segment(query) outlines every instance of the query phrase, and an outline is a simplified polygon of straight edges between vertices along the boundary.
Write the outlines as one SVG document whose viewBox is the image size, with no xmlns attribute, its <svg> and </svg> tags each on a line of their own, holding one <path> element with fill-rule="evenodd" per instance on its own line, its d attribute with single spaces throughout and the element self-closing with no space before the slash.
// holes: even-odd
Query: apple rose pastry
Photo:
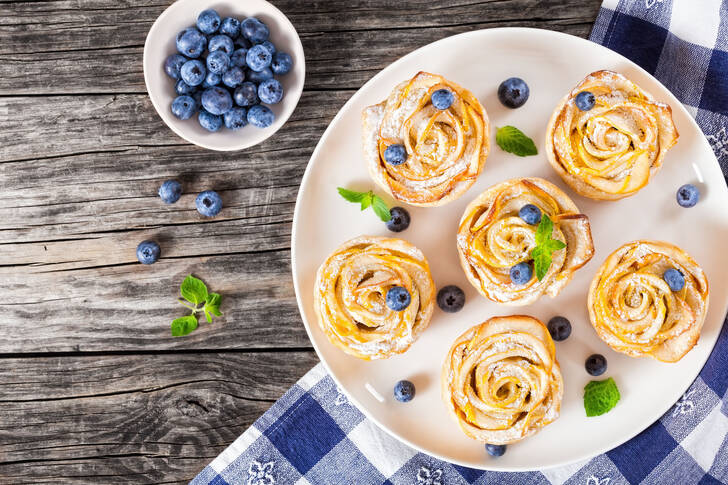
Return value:
<svg viewBox="0 0 728 485">
<path fill-rule="evenodd" d="M 434 309 L 435 287 L 430 274 L 429 266 L 422 252 L 410 243 L 401 239 L 371 236 L 361 236 L 345 243 L 333 252 L 318 270 L 314 292 L 314 306 L 319 324 L 331 343 L 348 353 L 365 360 L 386 358 L 394 354 L 405 352 L 429 324 Z"/>
<path fill-rule="evenodd" d="M 489 188 L 468 205 L 461 219 L 457 237 L 457 246 L 461 264 L 471 284 L 485 297 L 495 302 L 511 305 L 524 305 L 532 303 L 545 293 L 552 297 L 556 296 L 571 279 L 575 271 L 591 259 L 594 251 L 589 222 L 567 195 L 552 183 L 540 178 L 525 178 L 506 181 Z"/>
<path fill-rule="evenodd" d="M 632 195 L 647 184 L 650 177 L 660 169 L 667 151 L 677 142 L 678 133 L 673 123 L 671 109 L 668 105 L 658 102 L 650 95 L 622 75 L 611 71 L 599 71 L 591 74 L 578 84 L 561 102 L 553 113 L 548 125 L 546 139 L 546 154 L 551 164 L 564 181 L 582 196 L 602 200 L 616 200 Z"/>
<path fill-rule="evenodd" d="M 601 266 L 591 284 L 588 296 L 588 308 L 591 322 L 601 339 L 613 349 L 633 357 L 648 356 L 663 362 L 677 362 L 697 343 L 708 307 L 709 295 L 708 282 L 703 271 L 693 259 L 681 249 L 669 243 L 654 241 L 636 241 L 624 245 L 611 254 Z"/>
<path fill-rule="evenodd" d="M 547 329 L 541 321 L 529 316 L 518 315 L 502 317 L 494 317 L 479 325 L 472 327 L 456 339 L 445 359 L 441 376 L 442 397 L 449 411 L 466 435 L 481 442 L 498 445 L 513 443 L 533 434 L 543 427 L 558 418 L 563 392 L 563 381 L 559 365 L 555 358 L 554 344 Z"/>
<path fill-rule="evenodd" d="M 398 200 L 418 206 L 439 206 L 457 198 L 470 188 L 483 169 L 489 150 L 489 128 L 487 115 L 483 107 L 471 92 L 438 75 L 421 72 L 411 79 L 396 86 L 385 101 L 365 109 L 363 113 L 363 135 L 364 155 L 371 176 L 377 184 Z"/>
</svg>

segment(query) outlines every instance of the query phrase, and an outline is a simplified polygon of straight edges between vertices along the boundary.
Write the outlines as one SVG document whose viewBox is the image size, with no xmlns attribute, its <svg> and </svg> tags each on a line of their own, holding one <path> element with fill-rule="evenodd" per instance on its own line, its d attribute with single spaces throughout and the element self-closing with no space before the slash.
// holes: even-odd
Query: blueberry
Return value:
<svg viewBox="0 0 728 485">
<path fill-rule="evenodd" d="M 222 117 L 218 115 L 214 115 L 204 110 L 200 110 L 198 117 L 198 121 L 201 127 L 211 132 L 215 132 L 219 130 L 223 123 Z"/>
<path fill-rule="evenodd" d="M 440 110 L 446 110 L 451 106 L 454 101 L 454 96 L 451 90 L 445 89 L 439 89 L 432 93 L 431 98 L 432 105 L 436 108 Z"/>
<path fill-rule="evenodd" d="M 240 20 L 230 17 L 226 17 L 222 22 L 220 28 L 220 33 L 227 35 L 231 38 L 235 38 L 240 35 Z"/>
<path fill-rule="evenodd" d="M 594 106 L 595 102 L 595 97 L 592 92 L 586 91 L 582 91 L 577 94 L 574 100 L 576 107 L 582 111 L 587 111 L 591 110 Z"/>
<path fill-rule="evenodd" d="M 178 181 L 174 180 L 167 180 L 159 187 L 158 194 L 164 203 L 168 204 L 172 204 L 176 202 L 180 199 L 182 192 L 182 186 Z"/>
<path fill-rule="evenodd" d="M 684 276 L 682 272 L 678 270 L 673 268 L 669 268 L 663 273 L 663 278 L 666 282 L 672 291 L 676 292 L 682 290 L 685 285 L 685 280 Z"/>
<path fill-rule="evenodd" d="M 246 72 L 246 79 L 256 84 L 259 84 L 266 80 L 273 78 L 273 71 L 268 67 L 259 72 L 254 71 L 249 69 Z"/>
<path fill-rule="evenodd" d="M 138 261 L 143 264 L 147 265 L 155 263 L 159 259 L 161 251 L 160 246 L 155 241 L 147 240 L 142 242 L 137 246 L 136 253 Z"/>
<path fill-rule="evenodd" d="M 179 95 L 190 95 L 196 91 L 196 87 L 194 87 L 189 85 L 180 78 L 175 84 L 175 92 Z"/>
<path fill-rule="evenodd" d="M 241 35 L 234 39 L 234 46 L 240 48 L 249 49 L 252 45 L 248 39 L 246 39 L 241 33 Z"/>
<path fill-rule="evenodd" d="M 230 110 L 233 104 L 232 97 L 228 91 L 219 87 L 211 87 L 204 91 L 201 98 L 202 106 L 205 110 L 214 115 L 221 115 Z"/>
<path fill-rule="evenodd" d="M 560 316 L 555 316 L 548 321 L 547 327 L 551 336 L 554 341 L 561 341 L 566 340 L 570 336 L 571 332 L 571 325 L 568 319 L 564 317 Z"/>
<path fill-rule="evenodd" d="M 182 95 L 175 98 L 172 103 L 171 110 L 174 116 L 181 120 L 185 120 L 190 118 L 194 114 L 196 110 L 196 104 L 194 99 L 190 96 L 186 95 Z"/>
<path fill-rule="evenodd" d="M 252 82 L 243 82 L 239 87 L 235 89 L 233 97 L 237 105 L 240 106 L 246 107 L 254 105 L 258 103 L 257 88 Z"/>
<path fill-rule="evenodd" d="M 249 49 L 246 55 L 246 62 L 250 69 L 254 71 L 259 72 L 271 65 L 272 55 L 266 48 L 261 45 L 255 45 Z"/>
<path fill-rule="evenodd" d="M 390 219 L 386 223 L 386 227 L 391 231 L 395 232 L 399 232 L 403 231 L 409 227 L 410 223 L 410 216 L 407 210 L 401 207 L 393 207 L 390 211 Z"/>
<path fill-rule="evenodd" d="M 260 43 L 268 40 L 269 34 L 269 30 L 267 26 L 255 17 L 249 17 L 244 20 L 241 25 L 241 32 L 243 36 L 253 43 Z"/>
<path fill-rule="evenodd" d="M 213 87 L 219 85 L 221 81 L 221 75 L 216 73 L 210 72 L 208 72 L 204 82 L 203 81 L 202 87 L 205 88 Z"/>
<path fill-rule="evenodd" d="M 186 62 L 181 68 L 181 79 L 189 85 L 192 86 L 198 86 L 204 81 L 206 74 L 206 69 L 201 61 L 194 59 Z"/>
<path fill-rule="evenodd" d="M 392 310 L 397 311 L 401 311 L 407 308 L 411 301 L 410 293 L 404 287 L 398 286 L 393 286 L 387 291 L 385 299 L 387 306 Z"/>
<path fill-rule="evenodd" d="M 259 104 L 251 107 L 248 111 L 247 115 L 247 119 L 250 124 L 259 128 L 265 128 L 270 126 L 273 122 L 275 117 L 271 110 L 267 107 Z"/>
<path fill-rule="evenodd" d="M 232 66 L 243 68 L 247 66 L 246 62 L 247 48 L 239 48 L 233 52 L 233 53 L 230 57 L 230 61 Z"/>
<path fill-rule="evenodd" d="M 275 75 L 283 75 L 288 73 L 292 68 L 293 63 L 291 57 L 288 53 L 282 52 L 276 52 L 273 56 L 271 64 L 271 68 Z"/>
<path fill-rule="evenodd" d="M 585 362 L 585 366 L 587 373 L 593 376 L 597 376 L 602 375 L 606 371 L 607 367 L 607 363 L 606 359 L 603 355 L 599 354 L 592 354 L 587 358 Z"/>
<path fill-rule="evenodd" d="M 206 34 L 211 34 L 217 32 L 221 24 L 221 20 L 219 14 L 213 9 L 208 9 L 202 11 L 198 16 L 196 25 L 200 31 Z"/>
<path fill-rule="evenodd" d="M 532 277 L 533 271 L 531 265 L 527 262 L 522 262 L 517 264 L 510 269 L 510 277 L 512 282 L 517 285 L 525 285 Z"/>
<path fill-rule="evenodd" d="M 694 185 L 690 184 L 685 184 L 679 188 L 676 194 L 676 198 L 679 205 L 683 207 L 688 208 L 692 207 L 696 205 L 699 199 L 699 190 Z"/>
<path fill-rule="evenodd" d="M 439 290 L 437 294 L 437 304 L 442 310 L 448 313 L 454 313 L 459 311 L 464 307 L 465 301 L 465 295 L 462 289 L 454 285 L 448 285 Z"/>
<path fill-rule="evenodd" d="M 224 51 L 220 50 L 215 50 L 217 51 L 210 52 L 206 59 L 206 63 L 208 71 L 218 74 L 221 74 L 227 70 L 230 66 L 230 58 Z"/>
<path fill-rule="evenodd" d="M 222 208 L 222 200 L 218 193 L 214 191 L 209 190 L 201 193 L 196 197 L 195 204 L 197 209 L 200 214 L 206 217 L 214 217 L 219 214 Z"/>
<path fill-rule="evenodd" d="M 501 445 L 487 444 L 486 443 L 485 448 L 488 454 L 494 457 L 498 457 L 502 456 L 505 452 L 507 447 L 507 445 Z"/>
<path fill-rule="evenodd" d="M 260 45 L 268 50 L 272 56 L 276 53 L 276 49 L 273 43 L 267 40 L 259 44 Z"/>
<path fill-rule="evenodd" d="M 217 35 L 210 38 L 208 44 L 208 49 L 210 53 L 217 51 L 222 51 L 229 56 L 233 54 L 234 48 L 234 44 L 231 38 L 225 35 Z"/>
<path fill-rule="evenodd" d="M 415 387 L 413 383 L 407 380 L 400 380 L 395 384 L 394 389 L 394 396 L 397 401 L 402 402 L 408 402 L 412 400 L 415 394 Z"/>
<path fill-rule="evenodd" d="M 171 78 L 176 80 L 180 78 L 180 70 L 182 66 L 188 59 L 182 55 L 178 54 L 172 54 L 165 59 L 164 66 L 164 70 L 167 75 Z"/>
<path fill-rule="evenodd" d="M 400 144 L 392 144 L 387 147 L 384 152 L 384 158 L 386 162 L 394 166 L 400 165 L 405 162 L 408 156 L 406 150 L 404 146 Z"/>
<path fill-rule="evenodd" d="M 235 66 L 230 68 L 224 73 L 222 77 L 222 81 L 224 85 L 230 88 L 236 88 L 242 84 L 245 78 L 244 71 L 240 68 Z"/>
<path fill-rule="evenodd" d="M 191 58 L 198 58 L 203 52 L 207 44 L 207 39 L 200 31 L 194 28 L 188 28 L 178 34 L 176 38 L 176 46 L 179 53 Z"/>
<path fill-rule="evenodd" d="M 202 106 L 201 103 L 202 90 L 196 90 L 192 95 L 193 98 L 195 102 L 195 106 L 196 110 L 200 110 Z"/>
<path fill-rule="evenodd" d="M 499 86 L 497 92 L 500 102 L 507 107 L 514 109 L 519 107 L 525 104 L 529 97 L 530 91 L 529 87 L 523 79 L 516 77 L 511 77 L 502 82 Z"/>
<path fill-rule="evenodd" d="M 271 104 L 275 104 L 281 101 L 283 97 L 283 88 L 280 82 L 275 79 L 268 79 L 259 84 L 258 91 L 258 96 L 263 103 Z"/>
<path fill-rule="evenodd" d="M 234 107 L 223 115 L 224 123 L 227 128 L 232 130 L 236 130 L 242 128 L 248 124 L 247 117 L 247 110 L 244 108 Z"/>
<path fill-rule="evenodd" d="M 519 217 L 525 222 L 530 225 L 538 225 L 541 220 L 541 210 L 536 206 L 532 204 L 525 204 L 519 211 Z"/>
</svg>

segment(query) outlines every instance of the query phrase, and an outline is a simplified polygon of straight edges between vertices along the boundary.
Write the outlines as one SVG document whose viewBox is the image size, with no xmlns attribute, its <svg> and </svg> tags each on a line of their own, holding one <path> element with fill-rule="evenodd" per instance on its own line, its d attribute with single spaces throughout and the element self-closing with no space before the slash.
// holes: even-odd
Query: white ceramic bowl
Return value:
<svg viewBox="0 0 728 485">
<path fill-rule="evenodd" d="M 231 0 L 208 1 L 192 0 L 178 0 L 166 9 L 155 21 L 146 38 L 143 60 L 145 83 L 152 103 L 164 122 L 180 137 L 201 147 L 221 151 L 240 150 L 260 143 L 274 134 L 287 121 L 300 99 L 305 79 L 305 62 L 302 44 L 294 27 L 283 13 L 265 0 L 247 0 L 243 2 Z M 164 73 L 163 64 L 168 55 L 176 53 L 175 39 L 178 32 L 195 24 L 199 12 L 212 7 L 224 18 L 230 16 L 241 20 L 250 16 L 256 17 L 269 27 L 271 40 L 278 50 L 289 53 L 293 60 L 293 68 L 288 74 L 276 77 L 284 87 L 284 98 L 279 104 L 269 106 L 275 115 L 275 122 L 269 127 L 262 129 L 250 125 L 235 131 L 222 128 L 216 133 L 208 132 L 199 125 L 196 115 L 187 120 L 179 120 L 171 112 L 171 104 L 176 96 L 174 88 L 175 82 Z"/>
</svg>

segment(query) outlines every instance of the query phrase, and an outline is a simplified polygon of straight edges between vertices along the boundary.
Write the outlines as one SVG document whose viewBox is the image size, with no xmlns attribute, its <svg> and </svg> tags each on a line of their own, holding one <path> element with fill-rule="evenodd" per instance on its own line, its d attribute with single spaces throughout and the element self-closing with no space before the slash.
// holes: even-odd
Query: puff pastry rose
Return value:
<svg viewBox="0 0 728 485">
<path fill-rule="evenodd" d="M 471 328 L 457 338 L 448 353 L 444 362 L 441 377 L 442 397 L 450 413 L 466 435 L 479 441 L 491 444 L 509 444 L 536 433 L 541 428 L 558 418 L 563 392 L 563 381 L 559 365 L 555 358 L 554 344 L 547 329 L 541 321 L 529 316 L 517 315 L 502 317 L 494 317 L 481 324 Z"/>
<path fill-rule="evenodd" d="M 377 184 L 398 200 L 418 206 L 436 206 L 444 204 L 457 198 L 470 188 L 483 169 L 489 150 L 489 122 L 484 108 L 471 92 L 441 76 L 424 72 L 420 72 L 411 79 L 398 84 L 385 101 L 365 109 L 363 113 L 363 138 L 364 156 L 371 176 Z M 394 164 L 387 161 L 385 151 L 394 144 L 405 155 Z M 433 104 L 432 94 L 440 90 L 446 90 L 445 103 L 438 108 Z"/>
<path fill-rule="evenodd" d="M 667 151 L 677 142 L 678 133 L 673 122 L 671 109 L 668 105 L 659 102 L 621 74 L 605 70 L 592 73 L 583 80 L 562 100 L 553 113 L 548 125 L 546 137 L 546 153 L 550 163 L 565 182 L 581 195 L 598 200 L 616 200 L 632 195 L 645 186 L 662 165 Z M 578 94 L 585 91 L 592 93 L 596 99 L 593 107 L 586 112 L 578 108 L 575 99 Z"/>
<path fill-rule="evenodd" d="M 683 250 L 669 243 L 656 241 L 636 241 L 624 245 L 611 254 L 602 265 L 592 281 L 588 296 L 588 308 L 591 322 L 600 337 L 613 349 L 633 357 L 649 356 L 659 361 L 677 362 L 697 343 L 708 307 L 709 297 L 708 282 L 704 273 L 695 261 Z M 685 285 L 678 291 L 673 291 L 664 278 L 665 272 L 670 269 L 675 269 L 682 273 Z"/>
<path fill-rule="evenodd" d="M 461 264 L 471 284 L 485 297 L 495 302 L 512 305 L 525 305 L 533 302 L 545 293 L 552 297 L 556 296 L 571 279 L 575 271 L 591 260 L 594 250 L 589 221 L 586 215 L 582 214 L 568 196 L 552 183 L 540 178 L 522 178 L 509 180 L 490 187 L 467 206 L 460 222 L 457 237 L 457 246 Z M 535 274 L 524 284 L 516 284 L 511 280 L 510 269 L 518 264 L 530 261 L 532 249 L 536 246 L 537 225 L 528 223 L 519 216 L 519 210 L 530 203 L 553 221 L 552 238 L 563 242 L 567 247 L 552 253 L 552 262 L 543 278 L 539 281 Z"/>
<path fill-rule="evenodd" d="M 430 274 L 429 266 L 422 252 L 410 243 L 401 239 L 371 236 L 361 236 L 345 243 L 333 252 L 319 268 L 314 289 L 314 306 L 319 324 L 331 343 L 348 353 L 365 360 L 386 358 L 394 354 L 405 352 L 429 324 L 434 309 L 435 287 Z M 389 308 L 385 302 L 387 291 L 394 286 L 404 287 L 412 298 L 405 310 L 395 311 Z"/>
</svg>

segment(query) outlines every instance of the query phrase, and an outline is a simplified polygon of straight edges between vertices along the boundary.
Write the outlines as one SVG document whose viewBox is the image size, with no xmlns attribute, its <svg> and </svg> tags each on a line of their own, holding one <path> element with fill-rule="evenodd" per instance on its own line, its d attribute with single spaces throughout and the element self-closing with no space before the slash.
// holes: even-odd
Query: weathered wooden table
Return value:
<svg viewBox="0 0 728 485">
<path fill-rule="evenodd" d="M 174 483 L 188 481 L 256 419 L 317 361 L 298 314 L 290 272 L 290 230 L 298 186 L 316 142 L 341 105 L 366 81 L 391 62 L 418 47 L 453 34 L 497 26 L 532 26 L 587 36 L 602 0 L 504 0 L 452 2 L 430 0 L 275 2 L 296 26 L 304 45 L 308 72 L 303 97 L 289 122 L 269 141 L 239 153 L 216 153 L 189 145 L 164 126 L 146 95 L 141 62 L 145 34 L 169 2 L 145 0 L 2 0 L 0 18 L 0 351 L 0 483 Z M 223 294 L 223 318 L 183 338 L 171 338 L 169 323 L 185 312 L 175 300 L 181 280 L 191 272 Z M 204 221 L 194 209 L 194 196 L 205 188 L 220 191 L 226 207 L 218 218 Z M 147 237 L 160 241 L 164 257 L 152 267 L 137 264 L 134 247 Z M 166 207 L 155 194 L 161 181 L 175 177 L 184 183 L 185 193 L 178 203 Z"/>
</svg>

